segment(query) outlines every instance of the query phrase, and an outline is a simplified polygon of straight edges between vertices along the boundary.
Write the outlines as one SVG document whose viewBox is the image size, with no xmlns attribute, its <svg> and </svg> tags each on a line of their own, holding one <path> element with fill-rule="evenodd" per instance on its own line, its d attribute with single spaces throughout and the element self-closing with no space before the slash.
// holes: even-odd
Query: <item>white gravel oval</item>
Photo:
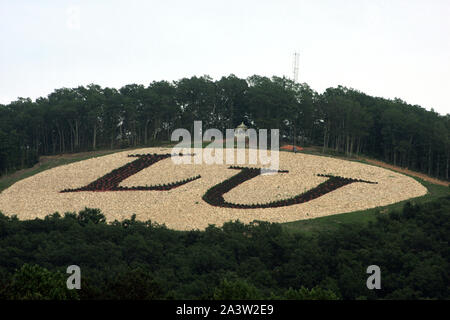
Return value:
<svg viewBox="0 0 450 320">
<path fill-rule="evenodd" d="M 246 223 L 256 220 L 276 222 L 286 222 L 312 218 L 360 210 L 387 205 L 426 194 L 428 190 L 413 178 L 382 168 L 361 163 L 299 153 L 279 152 L 280 170 L 289 170 L 289 173 L 259 176 L 243 183 L 224 195 L 225 201 L 245 204 L 264 203 L 294 196 L 313 188 L 327 179 L 316 174 L 327 174 L 376 182 L 378 184 L 353 183 L 305 203 L 283 207 L 259 209 L 241 209 L 214 207 L 203 201 L 202 197 L 209 188 L 236 174 L 236 170 L 228 169 L 229 165 L 225 164 L 219 165 L 193 164 L 174 165 L 170 158 L 158 162 L 121 182 L 121 186 L 136 186 L 169 183 L 200 175 L 199 179 L 168 191 L 129 191 L 79 192 L 59 193 L 64 189 L 74 189 L 84 186 L 110 172 L 136 159 L 127 156 L 131 154 L 172 153 L 170 148 L 146 148 L 138 150 L 126 151 L 90 159 L 54 168 L 22 180 L 0 193 L 0 211 L 8 215 L 16 214 L 20 219 L 42 218 L 51 213 L 76 212 L 86 207 L 101 209 L 108 221 L 128 219 L 135 213 L 138 220 L 150 220 L 178 230 L 204 229 L 210 224 L 220 225 L 231 220 L 238 220 Z M 247 165 L 255 168 L 260 165 Z"/>
</svg>

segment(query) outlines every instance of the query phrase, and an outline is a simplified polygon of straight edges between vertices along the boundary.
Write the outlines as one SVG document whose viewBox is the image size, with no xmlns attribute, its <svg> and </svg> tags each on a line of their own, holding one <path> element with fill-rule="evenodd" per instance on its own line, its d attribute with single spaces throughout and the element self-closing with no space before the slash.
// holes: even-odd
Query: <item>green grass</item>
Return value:
<svg viewBox="0 0 450 320">
<path fill-rule="evenodd" d="M 447 187 L 431 183 L 415 177 L 412 177 L 426 187 L 428 191 L 426 195 L 402 201 L 391 205 L 353 212 L 339 214 L 311 219 L 283 223 L 282 225 L 284 229 L 290 232 L 297 232 L 310 235 L 324 231 L 332 231 L 338 229 L 341 225 L 348 224 L 367 224 L 371 221 L 375 221 L 378 214 L 384 214 L 402 208 L 406 202 L 409 202 L 417 204 L 435 200 L 449 195 L 450 189 Z"/>
</svg>

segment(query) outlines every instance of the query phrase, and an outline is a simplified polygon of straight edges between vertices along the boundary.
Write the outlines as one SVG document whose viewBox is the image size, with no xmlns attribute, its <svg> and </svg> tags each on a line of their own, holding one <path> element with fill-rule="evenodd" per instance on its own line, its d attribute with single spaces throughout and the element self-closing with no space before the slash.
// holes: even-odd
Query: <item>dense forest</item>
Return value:
<svg viewBox="0 0 450 320">
<path fill-rule="evenodd" d="M 153 82 L 147 87 L 135 84 L 126 85 L 118 90 L 113 88 L 103 88 L 94 84 L 84 87 L 58 89 L 46 96 L 34 100 L 21 98 L 7 105 L 0 105 L 0 175 L 34 164 L 41 155 L 135 146 L 150 146 L 158 142 L 169 141 L 171 133 L 176 127 L 192 130 L 194 120 L 202 120 L 204 129 L 215 128 L 222 130 L 235 127 L 242 121 L 252 128 L 259 129 L 278 128 L 284 141 L 295 141 L 302 145 L 320 145 L 325 150 L 332 150 L 350 155 L 362 153 L 404 167 L 449 180 L 450 135 L 450 115 L 443 116 L 416 105 L 410 105 L 399 99 L 391 100 L 369 96 L 361 92 L 343 87 L 330 88 L 320 95 L 306 84 L 299 84 L 285 78 L 253 76 L 245 80 L 231 75 L 214 82 L 209 76 L 186 78 L 170 83 L 165 81 Z"/>
<path fill-rule="evenodd" d="M 0 213 L 0 299 L 429 299 L 450 299 L 450 259 L 448 245 L 450 238 L 450 196 L 417 205 L 407 202 L 402 209 L 377 215 L 377 219 L 367 224 L 343 224 L 339 229 L 325 230 L 310 235 L 286 231 L 282 225 L 265 222 L 242 223 L 230 222 L 218 227 L 211 225 L 204 231 L 178 232 L 150 222 L 141 222 L 131 219 L 106 223 L 104 217 L 98 209 L 86 209 L 78 213 L 54 214 L 42 219 L 21 221 L 14 217 L 8 217 Z M 81 267 L 81 290 L 67 290 L 66 285 L 66 267 L 75 263 Z M 367 266 L 377 264 L 381 270 L 381 290 L 367 290 Z"/>
</svg>

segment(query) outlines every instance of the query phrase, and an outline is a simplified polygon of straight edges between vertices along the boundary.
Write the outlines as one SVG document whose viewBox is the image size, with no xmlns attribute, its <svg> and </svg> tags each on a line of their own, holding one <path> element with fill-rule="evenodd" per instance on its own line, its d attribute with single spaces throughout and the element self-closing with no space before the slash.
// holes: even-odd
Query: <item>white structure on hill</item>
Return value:
<svg viewBox="0 0 450 320">
<path fill-rule="evenodd" d="M 235 138 L 236 137 L 240 136 L 244 136 L 246 137 L 248 135 L 247 132 L 248 127 L 242 122 L 234 131 Z"/>
</svg>

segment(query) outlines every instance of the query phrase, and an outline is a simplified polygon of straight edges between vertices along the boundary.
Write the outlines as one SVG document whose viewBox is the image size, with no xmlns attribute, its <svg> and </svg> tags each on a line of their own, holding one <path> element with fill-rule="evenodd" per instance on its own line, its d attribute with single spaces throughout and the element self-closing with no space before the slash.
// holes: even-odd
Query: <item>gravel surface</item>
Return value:
<svg viewBox="0 0 450 320">
<path fill-rule="evenodd" d="M 240 209 L 213 207 L 202 200 L 203 194 L 211 187 L 236 174 L 237 170 L 228 169 L 229 165 L 184 164 L 175 166 L 170 158 L 158 162 L 123 181 L 120 186 L 133 186 L 171 183 L 201 174 L 201 178 L 168 191 L 133 191 L 79 192 L 59 193 L 64 189 L 72 189 L 84 186 L 115 169 L 137 159 L 129 157 L 128 154 L 171 153 L 171 148 L 147 148 L 103 156 L 54 168 L 17 182 L 9 188 L 0 193 L 0 211 L 8 215 L 16 214 L 20 219 L 42 218 L 49 214 L 80 211 L 85 207 L 100 208 L 108 221 L 128 219 L 135 213 L 138 220 L 150 220 L 178 230 L 204 229 L 210 224 L 220 225 L 230 220 L 239 220 L 246 223 L 256 220 L 283 222 L 305 219 L 383 206 L 426 194 L 426 188 L 412 178 L 389 170 L 361 163 L 298 153 L 279 152 L 280 170 L 286 170 L 290 172 L 259 176 L 240 185 L 223 196 L 226 201 L 245 204 L 268 202 L 294 196 L 313 188 L 327 179 L 316 174 L 327 174 L 376 182 L 378 184 L 355 183 L 345 186 L 306 203 L 277 208 L 255 209 Z M 261 165 L 245 164 L 240 166 L 261 167 Z"/>
</svg>

